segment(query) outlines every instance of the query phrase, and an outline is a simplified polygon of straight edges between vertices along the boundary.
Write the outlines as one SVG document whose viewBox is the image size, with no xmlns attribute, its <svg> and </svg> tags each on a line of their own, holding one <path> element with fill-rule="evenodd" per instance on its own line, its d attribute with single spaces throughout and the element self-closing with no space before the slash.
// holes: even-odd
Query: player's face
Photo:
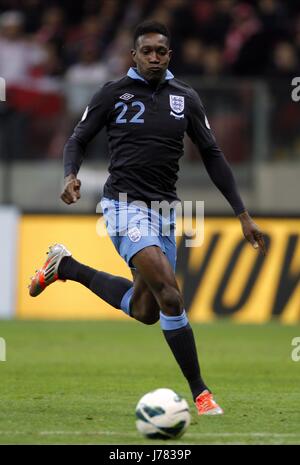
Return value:
<svg viewBox="0 0 300 465">
<path fill-rule="evenodd" d="M 148 33 L 139 37 L 136 44 L 136 49 L 132 50 L 131 53 L 134 61 L 140 74 L 148 81 L 157 81 L 161 80 L 170 62 L 171 52 L 168 45 L 168 41 L 166 37 L 157 33 Z"/>
</svg>

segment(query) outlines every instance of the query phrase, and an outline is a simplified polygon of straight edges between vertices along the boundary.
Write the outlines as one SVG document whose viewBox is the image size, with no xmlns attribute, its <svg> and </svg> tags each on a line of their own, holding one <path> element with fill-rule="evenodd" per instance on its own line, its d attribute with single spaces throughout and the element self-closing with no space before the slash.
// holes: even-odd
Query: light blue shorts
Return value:
<svg viewBox="0 0 300 465">
<path fill-rule="evenodd" d="M 166 215 L 162 216 L 161 213 L 147 207 L 137 202 L 129 203 L 103 197 L 101 201 L 101 205 L 106 225 L 107 231 L 116 249 L 120 255 L 126 262 L 130 268 L 134 269 L 131 259 L 138 252 L 148 246 L 158 246 L 167 257 L 174 271 L 176 267 L 176 240 L 175 236 L 176 218 L 176 213 L 175 208 L 170 208 Z"/>
</svg>

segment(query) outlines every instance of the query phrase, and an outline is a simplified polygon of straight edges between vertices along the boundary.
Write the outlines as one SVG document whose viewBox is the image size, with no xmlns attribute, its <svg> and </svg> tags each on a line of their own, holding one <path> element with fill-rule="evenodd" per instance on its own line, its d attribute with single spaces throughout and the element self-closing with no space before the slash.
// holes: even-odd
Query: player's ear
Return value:
<svg viewBox="0 0 300 465">
<path fill-rule="evenodd" d="M 134 49 L 131 50 L 131 55 L 134 62 L 136 63 L 136 57 L 135 59 L 136 55 L 136 50 Z"/>
<path fill-rule="evenodd" d="M 169 49 L 168 52 L 169 59 L 171 59 L 173 52 L 173 51 Z"/>
</svg>

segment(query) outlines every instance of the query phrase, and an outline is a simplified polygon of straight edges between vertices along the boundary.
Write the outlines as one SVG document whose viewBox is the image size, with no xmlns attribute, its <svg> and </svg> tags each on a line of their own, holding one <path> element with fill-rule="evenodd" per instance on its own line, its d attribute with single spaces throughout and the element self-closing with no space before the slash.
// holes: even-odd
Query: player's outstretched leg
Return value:
<svg viewBox="0 0 300 465">
<path fill-rule="evenodd" d="M 83 285 L 93 292 L 99 297 L 117 309 L 120 309 L 130 316 L 143 323 L 148 325 L 156 323 L 159 319 L 159 307 L 155 298 L 140 276 L 133 272 L 134 278 L 134 282 L 119 276 L 115 276 L 105 272 L 99 271 L 80 263 L 74 259 L 64 245 L 59 244 L 49 247 L 47 259 L 41 269 L 37 270 L 29 286 L 29 292 L 32 297 L 35 297 L 42 293 L 49 285 L 59 280 L 73 280 Z M 138 311 L 131 311 L 131 301 L 135 301 Z"/>
<path fill-rule="evenodd" d="M 82 284 L 111 305 L 126 312 L 128 306 L 123 304 L 124 295 L 127 301 L 133 293 L 133 282 L 127 279 L 107 273 L 99 271 L 78 262 L 72 257 L 70 252 L 61 244 L 56 244 L 53 246 L 49 247 L 48 256 L 46 261 L 40 270 L 37 270 L 35 275 L 31 280 L 29 287 L 29 292 L 32 297 L 35 297 L 45 290 L 46 287 L 58 280 L 72 280 Z"/>
<path fill-rule="evenodd" d="M 155 298 L 140 276 L 133 272 L 134 282 L 124 278 L 100 271 L 98 271 L 75 260 L 63 244 L 55 244 L 54 246 L 50 246 L 45 263 L 35 274 L 31 279 L 31 283 L 28 287 L 30 296 L 35 297 L 42 293 L 49 285 L 59 280 L 65 281 L 70 280 L 76 281 L 86 287 L 115 308 L 123 310 L 126 314 L 143 323 L 148 325 L 156 323 L 159 319 L 159 307 Z M 131 306 L 132 296 L 139 310 L 131 312 Z"/>
<path fill-rule="evenodd" d="M 221 407 L 214 401 L 213 396 L 202 379 L 199 364 L 193 332 L 183 306 L 183 300 L 172 268 L 168 260 L 159 247 L 154 246 L 143 249 L 133 257 L 132 262 L 156 299 L 161 310 L 160 315 L 160 321 L 164 336 L 176 360 L 188 382 L 198 411 L 199 415 L 216 415 L 224 413 Z M 135 312 L 135 303 L 133 295 L 132 311 Z"/>
</svg>

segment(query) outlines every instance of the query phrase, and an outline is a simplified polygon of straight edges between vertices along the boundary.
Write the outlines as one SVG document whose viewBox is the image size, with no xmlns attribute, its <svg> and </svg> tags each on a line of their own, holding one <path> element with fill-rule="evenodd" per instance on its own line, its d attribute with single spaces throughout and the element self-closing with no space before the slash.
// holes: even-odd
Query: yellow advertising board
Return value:
<svg viewBox="0 0 300 465">
<path fill-rule="evenodd" d="M 96 232 L 97 220 L 96 216 L 48 216 L 26 215 L 21 219 L 19 253 L 20 258 L 19 267 L 19 277 L 17 311 L 17 317 L 22 318 L 53 319 L 115 319 L 126 318 L 122 311 L 118 311 L 106 303 L 80 284 L 70 281 L 66 283 L 58 282 L 48 288 L 40 296 L 33 298 L 29 296 L 27 286 L 29 279 L 33 274 L 36 267 L 40 267 L 45 260 L 48 246 L 57 242 L 62 243 L 71 251 L 75 259 L 92 267 L 109 273 L 126 277 L 131 279 L 131 273 L 125 262 L 120 257 L 116 251 L 109 237 L 99 237 Z"/>
<path fill-rule="evenodd" d="M 202 248 L 185 248 L 181 239 L 178 249 L 178 277 L 181 283 L 185 302 L 191 318 L 198 321 L 208 321 L 218 317 L 229 316 L 236 321 L 248 323 L 263 323 L 275 317 L 286 323 L 300 322 L 300 220 L 286 219 L 258 219 L 257 222 L 264 233 L 268 251 L 264 258 L 242 238 L 239 222 L 235 219 L 205 219 L 205 238 Z"/>
<path fill-rule="evenodd" d="M 177 275 L 184 297 L 186 308 L 192 321 L 209 321 L 223 317 L 229 317 L 235 321 L 249 323 L 263 323 L 275 317 L 286 324 L 300 322 L 300 219 L 258 219 L 257 222 L 265 234 L 268 250 L 266 257 L 262 256 L 243 239 L 239 222 L 234 218 L 206 218 L 205 223 L 204 241 L 201 247 L 186 247 L 186 237 L 178 237 Z M 24 215 L 20 227 L 18 295 L 17 314 L 19 318 L 89 319 L 107 319 L 128 318 L 121 312 L 111 307 L 82 286 L 74 282 L 56 283 L 35 299 L 28 296 L 27 284 L 35 266 L 42 265 L 48 245 L 57 242 L 62 242 L 72 251 L 74 258 L 90 266 L 113 274 L 131 278 L 131 274 L 126 264 L 119 256 L 109 238 L 103 234 L 103 224 L 98 225 L 101 237 L 96 232 L 97 217 L 93 216 L 34 216 Z"/>
</svg>

